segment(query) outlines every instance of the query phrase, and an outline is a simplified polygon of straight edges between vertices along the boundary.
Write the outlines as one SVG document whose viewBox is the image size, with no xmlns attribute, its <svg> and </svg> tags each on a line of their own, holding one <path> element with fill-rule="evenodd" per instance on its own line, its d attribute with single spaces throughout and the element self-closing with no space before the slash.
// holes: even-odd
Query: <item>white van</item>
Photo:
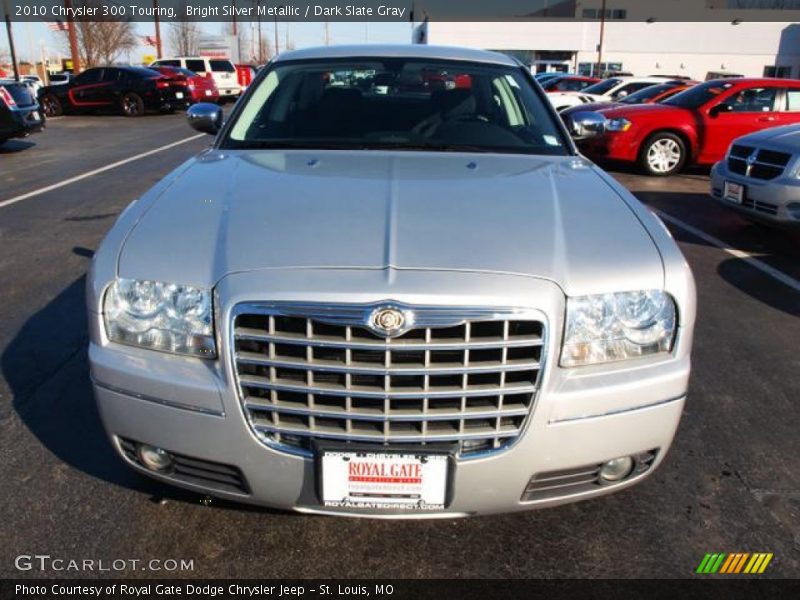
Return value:
<svg viewBox="0 0 800 600">
<path fill-rule="evenodd" d="M 203 76 L 211 75 L 219 91 L 220 99 L 229 98 L 237 98 L 242 93 L 243 89 L 238 80 L 236 69 L 235 65 L 228 59 L 220 58 L 196 57 L 176 57 L 160 59 L 154 62 L 149 66 L 176 67 L 184 68 Z"/>
</svg>

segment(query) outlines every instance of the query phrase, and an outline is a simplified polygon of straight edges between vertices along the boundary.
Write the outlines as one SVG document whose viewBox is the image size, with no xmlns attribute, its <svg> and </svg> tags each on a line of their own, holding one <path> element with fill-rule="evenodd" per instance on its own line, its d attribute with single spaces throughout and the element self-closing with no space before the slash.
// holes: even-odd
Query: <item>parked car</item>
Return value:
<svg viewBox="0 0 800 600">
<path fill-rule="evenodd" d="M 800 121 L 800 80 L 776 79 L 752 79 L 738 78 L 704 82 L 657 104 L 617 107 L 602 112 L 607 120 L 604 132 L 583 142 L 581 147 L 589 157 L 637 163 L 646 174 L 664 176 L 678 172 L 686 164 L 710 165 L 720 160 L 734 138 L 759 130 Z"/>
<path fill-rule="evenodd" d="M 220 101 L 239 98 L 243 89 L 238 80 L 236 67 L 230 60 L 222 58 L 194 57 L 175 57 L 160 59 L 154 62 L 149 66 L 159 66 L 178 67 L 186 69 L 200 75 L 212 78 L 219 92 Z"/>
<path fill-rule="evenodd" d="M 566 72 L 557 72 L 551 71 L 549 72 L 539 72 L 534 75 L 535 79 L 541 84 L 552 78 L 558 77 L 575 75 L 574 73 Z"/>
<path fill-rule="evenodd" d="M 74 79 L 74 75 L 69 72 L 64 72 L 62 73 L 53 73 L 49 75 L 49 85 L 58 85 L 70 83 Z"/>
<path fill-rule="evenodd" d="M 189 103 L 206 102 L 217 102 L 219 99 L 219 92 L 213 79 L 209 77 L 205 77 L 183 68 L 177 67 L 171 67 L 158 66 L 150 68 L 175 81 L 180 82 L 179 85 L 185 87 Z"/>
<path fill-rule="evenodd" d="M 49 117 L 59 116 L 64 114 L 118 111 L 128 117 L 139 117 L 149 110 L 167 112 L 188 107 L 188 101 L 186 89 L 179 80 L 168 77 L 148 68 L 121 66 L 91 68 L 82 72 L 69 83 L 47 86 L 39 93 L 44 112 Z"/>
<path fill-rule="evenodd" d="M 734 139 L 723 159 L 715 164 L 711 172 L 711 195 L 727 208 L 735 211 L 749 219 L 767 225 L 796 228 L 800 228 L 800 187 L 797 174 L 800 169 L 800 123 L 763 130 Z"/>
<path fill-rule="evenodd" d="M 572 75 L 547 79 L 545 82 L 540 82 L 544 90 L 548 92 L 563 92 L 580 91 L 600 81 L 598 78 Z"/>
<path fill-rule="evenodd" d="M 243 91 L 248 87 L 255 77 L 257 73 L 257 68 L 251 65 L 243 64 L 235 65 L 238 84 Z"/>
<path fill-rule="evenodd" d="M 129 466 L 161 481 L 229 499 L 306 512 L 356 516 L 470 515 L 557 505 L 623 489 L 647 477 L 665 458 L 683 409 L 689 377 L 695 295 L 691 271 L 662 223 L 620 184 L 578 154 L 560 120 L 526 67 L 506 54 L 410 44 L 406 46 L 330 46 L 281 53 L 249 89 L 224 125 L 222 107 L 204 102 L 188 109 L 193 128 L 215 135 L 211 148 L 184 164 L 125 210 L 95 254 L 87 283 L 92 385 L 111 444 Z M 471 87 L 406 93 L 400 82 L 418 78 L 423 70 L 469 75 Z M 366 71 L 383 75 L 381 92 L 330 83 L 356 80 Z"/>
<path fill-rule="evenodd" d="M 697 82 L 673 81 L 649 86 L 613 102 L 597 102 L 579 105 L 564 109 L 560 113 L 562 117 L 580 112 L 595 111 L 602 111 L 618 107 L 640 104 L 647 104 L 660 102 L 681 92 L 689 88 Z"/>
<path fill-rule="evenodd" d="M 39 91 L 44 87 L 42 81 L 38 76 L 34 75 L 26 75 L 22 77 L 21 76 L 21 80 L 29 85 L 33 92 L 34 98 L 38 97 Z"/>
<path fill-rule="evenodd" d="M 41 132 L 45 125 L 45 119 L 35 98 L 26 84 L 12 80 L 0 80 L 0 146 L 11 138 L 25 137 L 31 134 Z"/>
<path fill-rule="evenodd" d="M 597 102 L 610 102 L 618 100 L 647 87 L 664 82 L 663 78 L 655 77 L 613 77 L 589 86 L 578 92 L 556 92 L 548 93 L 548 98 L 558 112 L 572 106 Z"/>
</svg>

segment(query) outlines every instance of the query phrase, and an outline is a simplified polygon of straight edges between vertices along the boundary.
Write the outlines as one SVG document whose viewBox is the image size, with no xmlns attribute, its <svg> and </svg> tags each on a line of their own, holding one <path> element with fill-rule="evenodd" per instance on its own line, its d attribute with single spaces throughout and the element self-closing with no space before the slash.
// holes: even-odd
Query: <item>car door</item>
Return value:
<svg viewBox="0 0 800 600">
<path fill-rule="evenodd" d="M 104 85 L 102 81 L 103 72 L 103 68 L 91 68 L 82 72 L 75 78 L 74 83 L 68 94 L 70 104 L 76 108 L 89 108 L 98 106 L 98 96 L 97 89 Z"/>
<path fill-rule="evenodd" d="M 121 83 L 124 73 L 121 69 L 113 68 L 104 68 L 101 80 L 102 84 L 95 89 L 95 99 L 99 105 L 109 106 L 116 105 L 119 101 L 122 92 Z"/>
<path fill-rule="evenodd" d="M 778 99 L 780 90 L 777 86 L 753 84 L 738 86 L 724 98 L 708 107 L 701 114 L 704 135 L 700 136 L 702 142 L 697 162 L 712 163 L 721 159 L 734 139 L 759 130 L 780 125 L 782 120 Z"/>
<path fill-rule="evenodd" d="M 800 87 L 789 87 L 782 90 L 783 97 L 779 99 L 779 105 L 782 109 L 780 116 L 780 125 L 800 123 Z"/>
</svg>

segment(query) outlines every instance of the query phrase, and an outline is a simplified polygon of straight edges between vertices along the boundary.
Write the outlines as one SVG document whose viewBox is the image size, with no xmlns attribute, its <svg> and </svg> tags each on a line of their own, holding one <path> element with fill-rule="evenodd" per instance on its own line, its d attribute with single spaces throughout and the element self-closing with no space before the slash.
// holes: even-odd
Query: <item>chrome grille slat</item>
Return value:
<svg viewBox="0 0 800 600">
<path fill-rule="evenodd" d="M 494 388 L 489 386 L 477 387 L 466 391 L 462 387 L 437 389 L 427 391 L 421 388 L 413 391 L 405 392 L 378 393 L 368 388 L 351 387 L 350 389 L 327 386 L 316 385 L 312 388 L 288 384 L 274 383 L 247 376 L 240 376 L 240 383 L 247 387 L 256 387 L 271 390 L 280 390 L 298 392 L 341 396 L 381 398 L 387 397 L 391 399 L 422 398 L 427 395 L 432 398 L 457 396 L 476 397 L 492 395 Z M 532 385 L 509 387 L 503 390 L 507 394 L 516 394 L 531 393 L 536 391 L 536 387 Z"/>
<path fill-rule="evenodd" d="M 366 327 L 371 312 L 379 305 L 325 305 L 260 304 L 235 307 L 231 330 L 232 359 L 242 405 L 251 428 L 264 443 L 285 451 L 309 456 L 314 440 L 388 444 L 422 444 L 446 442 L 457 444 L 460 456 L 480 455 L 506 447 L 520 435 L 533 406 L 544 358 L 545 322 L 540 312 L 525 309 L 437 308 L 401 307 L 413 316 L 413 327 L 392 338 L 384 338 Z M 383 306 L 399 304 L 387 301 Z"/>
<path fill-rule="evenodd" d="M 274 366 L 280 368 L 340 373 L 368 374 L 409 375 L 426 375 L 500 372 L 533 370 L 539 368 L 539 363 L 535 361 L 521 361 L 492 364 L 480 364 L 467 366 L 458 364 L 443 364 L 435 368 L 426 368 L 423 364 L 413 367 L 392 366 L 388 367 L 376 367 L 366 363 L 337 364 L 325 361 L 292 361 L 267 358 L 251 353 L 237 353 L 235 359 L 239 363 L 268 366 Z"/>
<path fill-rule="evenodd" d="M 516 338 L 512 337 L 505 341 L 502 337 L 484 339 L 479 341 L 452 343 L 432 341 L 428 343 L 399 340 L 388 340 L 388 342 L 363 340 L 357 341 L 339 341 L 335 339 L 322 337 L 315 337 L 311 342 L 305 337 L 286 335 L 274 335 L 259 333 L 252 329 L 237 327 L 234 333 L 236 339 L 259 341 L 275 343 L 300 345 L 304 346 L 310 343 L 316 347 L 327 347 L 359 350 L 382 349 L 388 348 L 393 351 L 457 350 L 462 349 L 477 349 L 494 348 L 502 345 L 509 348 L 542 345 L 542 340 L 540 336 L 536 336 Z"/>
</svg>

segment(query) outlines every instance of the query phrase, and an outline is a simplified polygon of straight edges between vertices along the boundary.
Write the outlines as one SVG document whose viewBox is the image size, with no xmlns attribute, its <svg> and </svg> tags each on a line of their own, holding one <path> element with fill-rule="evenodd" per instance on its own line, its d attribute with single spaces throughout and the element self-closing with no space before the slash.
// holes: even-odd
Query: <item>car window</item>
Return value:
<svg viewBox="0 0 800 600">
<path fill-rule="evenodd" d="M 595 94 L 602 95 L 609 91 L 622 82 L 622 80 L 615 78 L 609 78 L 594 84 L 583 89 L 583 91 L 590 94 Z"/>
<path fill-rule="evenodd" d="M 75 82 L 79 85 L 85 85 L 99 82 L 101 80 L 103 69 L 96 68 L 94 69 L 89 69 L 81 73 L 75 78 Z"/>
<path fill-rule="evenodd" d="M 520 68 L 454 61 L 440 61 L 411 58 L 371 58 L 290 62 L 280 62 L 273 66 L 239 112 L 223 145 L 232 148 L 274 148 L 393 149 L 444 151 L 451 150 L 553 154 L 569 153 L 561 128 Z"/>
<path fill-rule="evenodd" d="M 121 79 L 122 70 L 111 68 L 103 68 L 102 81 L 105 82 L 115 82 Z"/>
<path fill-rule="evenodd" d="M 731 89 L 734 84 L 729 82 L 716 80 L 707 82 L 694 86 L 663 101 L 664 105 L 675 106 L 685 108 L 698 108 Z"/>
<path fill-rule="evenodd" d="M 155 66 L 178 67 L 180 67 L 180 61 L 178 60 L 159 60 L 152 64 Z"/>
<path fill-rule="evenodd" d="M 558 89 L 565 91 L 578 91 L 582 90 L 592 83 L 583 80 L 569 79 L 563 81 L 558 84 Z"/>
<path fill-rule="evenodd" d="M 209 60 L 209 62 L 212 72 L 235 72 L 235 68 L 231 62 L 227 60 L 213 60 Z"/>
<path fill-rule="evenodd" d="M 639 82 L 635 83 L 630 83 L 621 87 L 610 96 L 615 99 L 620 97 L 624 97 L 638 91 L 654 85 L 652 82 Z"/>
<path fill-rule="evenodd" d="M 740 112 L 744 113 L 755 112 L 770 112 L 775 110 L 775 104 L 777 93 L 777 88 L 746 88 L 732 94 L 724 103 L 731 107 L 731 112 Z"/>
<path fill-rule="evenodd" d="M 784 89 L 785 95 L 785 100 L 783 110 L 793 112 L 800 112 L 800 88 L 795 89 Z"/>
<path fill-rule="evenodd" d="M 206 65 L 204 60 L 200 59 L 186 59 L 186 68 L 192 72 L 199 73 L 206 72 Z"/>
</svg>

